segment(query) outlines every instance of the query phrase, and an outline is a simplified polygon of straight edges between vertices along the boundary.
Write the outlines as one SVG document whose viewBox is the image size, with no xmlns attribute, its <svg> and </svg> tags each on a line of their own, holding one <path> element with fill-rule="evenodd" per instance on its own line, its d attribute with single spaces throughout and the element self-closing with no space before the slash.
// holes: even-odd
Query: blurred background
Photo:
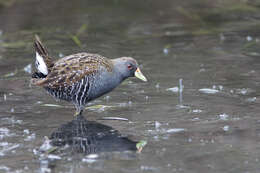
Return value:
<svg viewBox="0 0 260 173">
<path fill-rule="evenodd" d="M 76 0 L 72 1 L 58 0 L 0 0 L 0 172 L 114 172 L 175 172 L 182 173 L 225 172 L 248 173 L 259 172 L 260 141 L 259 96 L 260 70 L 260 1 L 256 0 L 160 0 Z M 111 93 L 92 102 L 84 113 L 86 118 L 112 127 L 129 137 L 149 142 L 141 154 L 129 153 L 102 153 L 91 159 L 84 155 L 57 154 L 49 158 L 36 152 L 44 140 L 44 136 L 48 136 L 62 124 L 71 121 L 74 109 L 72 105 L 65 102 L 57 102 L 42 89 L 30 86 L 30 77 L 34 67 L 33 39 L 35 34 L 39 35 L 52 56 L 57 59 L 73 53 L 84 52 L 97 53 L 110 58 L 125 56 L 132 56 L 140 63 L 142 71 L 148 79 L 149 83 L 143 83 L 135 79 L 129 79 Z M 105 117 L 119 117 L 128 121 L 109 120 L 100 120 Z"/>
</svg>

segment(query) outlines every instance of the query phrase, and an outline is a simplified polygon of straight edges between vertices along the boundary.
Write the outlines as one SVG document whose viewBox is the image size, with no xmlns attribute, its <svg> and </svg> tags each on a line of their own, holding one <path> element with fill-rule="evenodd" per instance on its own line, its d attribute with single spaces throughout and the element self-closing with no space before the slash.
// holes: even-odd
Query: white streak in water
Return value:
<svg viewBox="0 0 260 173">
<path fill-rule="evenodd" d="M 170 88 L 166 89 L 166 91 L 170 91 L 176 93 L 177 93 L 179 92 L 179 88 L 177 87 L 172 87 L 174 88 Z"/>
<path fill-rule="evenodd" d="M 126 118 L 116 117 L 103 117 L 102 120 L 115 120 L 126 121 L 130 121 Z"/>
<path fill-rule="evenodd" d="M 186 130 L 182 128 L 172 128 L 174 129 L 169 129 L 165 132 L 170 133 L 176 133 L 181 132 Z"/>
<path fill-rule="evenodd" d="M 209 94 L 215 94 L 219 92 L 219 90 L 208 88 L 203 88 L 198 90 L 202 93 Z"/>
</svg>

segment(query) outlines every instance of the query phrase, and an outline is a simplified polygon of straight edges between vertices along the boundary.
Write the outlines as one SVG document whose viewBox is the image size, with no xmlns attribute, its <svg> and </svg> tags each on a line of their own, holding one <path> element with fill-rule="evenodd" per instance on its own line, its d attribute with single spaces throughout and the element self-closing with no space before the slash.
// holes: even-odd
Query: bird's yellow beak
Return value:
<svg viewBox="0 0 260 173">
<path fill-rule="evenodd" d="M 138 67 L 135 72 L 135 77 L 136 77 L 143 81 L 147 82 L 147 79 L 146 78 L 142 73 Z"/>
</svg>

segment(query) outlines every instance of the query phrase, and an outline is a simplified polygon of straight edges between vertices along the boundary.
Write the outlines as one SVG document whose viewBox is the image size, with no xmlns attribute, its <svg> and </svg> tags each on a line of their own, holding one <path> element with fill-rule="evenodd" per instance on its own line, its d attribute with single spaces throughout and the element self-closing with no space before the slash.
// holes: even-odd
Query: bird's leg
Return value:
<svg viewBox="0 0 260 173">
<path fill-rule="evenodd" d="M 80 108 L 81 107 L 76 105 L 75 108 L 76 106 L 76 112 L 74 113 L 74 117 L 81 116 L 82 114 L 83 110 L 84 109 Z"/>
</svg>

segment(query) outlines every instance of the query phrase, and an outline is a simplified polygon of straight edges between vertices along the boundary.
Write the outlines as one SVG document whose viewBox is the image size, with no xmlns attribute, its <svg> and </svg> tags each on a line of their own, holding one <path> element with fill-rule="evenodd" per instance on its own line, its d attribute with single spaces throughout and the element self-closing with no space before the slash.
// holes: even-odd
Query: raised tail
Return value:
<svg viewBox="0 0 260 173">
<path fill-rule="evenodd" d="M 41 73 L 44 74 L 39 76 L 47 76 L 50 70 L 50 69 L 53 65 L 51 58 L 48 53 L 46 48 L 45 48 L 40 40 L 39 36 L 37 35 L 35 35 L 35 39 L 34 46 L 36 53 L 36 57 L 35 66 L 38 71 L 38 73 Z"/>
</svg>

